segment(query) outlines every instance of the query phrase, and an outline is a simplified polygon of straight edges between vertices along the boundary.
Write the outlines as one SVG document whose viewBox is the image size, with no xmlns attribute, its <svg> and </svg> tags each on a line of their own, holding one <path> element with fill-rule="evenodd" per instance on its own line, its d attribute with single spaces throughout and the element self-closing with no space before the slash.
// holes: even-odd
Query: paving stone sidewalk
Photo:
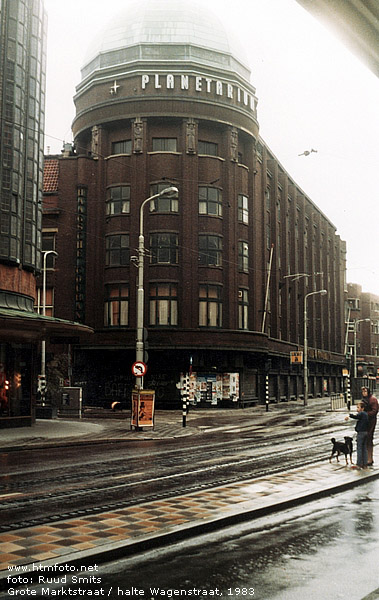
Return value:
<svg viewBox="0 0 379 600">
<path fill-rule="evenodd" d="M 94 515 L 59 521 L 52 524 L 36 526 L 0 534 L 0 590 L 5 583 L 9 566 L 28 565 L 42 562 L 47 565 L 60 563 L 89 564 L 94 561 L 111 560 L 153 547 L 258 517 L 347 489 L 379 477 L 379 469 L 358 470 L 339 464 L 326 462 L 291 470 L 287 472 L 173 497 Z"/>
</svg>

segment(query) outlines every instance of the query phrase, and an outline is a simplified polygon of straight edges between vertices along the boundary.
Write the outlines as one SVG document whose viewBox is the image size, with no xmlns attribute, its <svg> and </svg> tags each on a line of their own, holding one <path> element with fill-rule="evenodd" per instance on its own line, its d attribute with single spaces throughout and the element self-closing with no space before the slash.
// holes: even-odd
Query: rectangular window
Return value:
<svg viewBox="0 0 379 600">
<path fill-rule="evenodd" d="M 56 241 L 56 234 L 49 232 L 42 232 L 42 258 L 44 252 L 51 251 L 55 251 Z M 56 255 L 51 253 L 46 255 L 46 269 L 50 269 L 50 270 L 55 268 L 55 263 Z"/>
<path fill-rule="evenodd" d="M 239 289 L 238 294 L 238 325 L 239 329 L 248 330 L 248 290 L 244 289 Z"/>
<path fill-rule="evenodd" d="M 201 234 L 199 237 L 199 264 L 203 266 L 217 266 L 217 267 L 222 265 L 222 238 L 218 236 L 214 235 L 205 235 Z"/>
<path fill-rule="evenodd" d="M 249 264 L 249 250 L 248 243 L 243 241 L 238 242 L 238 270 L 246 273 L 248 272 Z"/>
<path fill-rule="evenodd" d="M 221 286 L 216 285 L 200 284 L 199 289 L 199 327 L 222 327 L 222 302 L 221 298 L 222 290 Z"/>
<path fill-rule="evenodd" d="M 129 288 L 127 284 L 113 284 L 111 285 L 106 285 L 106 294 L 104 308 L 104 325 L 107 327 L 113 327 L 128 326 L 129 298 Z"/>
<path fill-rule="evenodd" d="M 354 310 L 360 310 L 360 302 L 359 298 L 348 298 L 347 302 L 349 307 Z"/>
<path fill-rule="evenodd" d="M 167 283 L 150 284 L 150 325 L 155 326 L 176 326 L 178 323 L 178 312 L 177 289 L 177 284 Z"/>
<path fill-rule="evenodd" d="M 163 195 L 158 198 L 155 198 L 153 202 L 154 204 L 153 212 L 163 213 L 178 212 L 178 194 L 171 195 Z M 159 193 L 165 189 L 173 186 L 173 184 L 166 181 L 160 183 L 152 184 L 150 187 L 150 195 L 152 196 Z"/>
<path fill-rule="evenodd" d="M 212 187 L 200 186 L 199 189 L 199 214 L 201 215 L 222 216 L 222 192 L 217 188 Z"/>
<path fill-rule="evenodd" d="M 150 236 L 151 259 L 150 260 L 151 264 L 178 264 L 178 235 L 174 233 L 155 233 Z"/>
<path fill-rule="evenodd" d="M 199 139 L 198 146 L 198 154 L 213 156 L 218 156 L 218 144 L 213 142 L 201 141 Z"/>
<path fill-rule="evenodd" d="M 111 235 L 106 237 L 106 266 L 124 266 L 129 265 L 130 258 L 129 239 L 129 234 L 119 234 L 117 235 Z"/>
<path fill-rule="evenodd" d="M 245 224 L 248 224 L 249 220 L 248 198 L 248 197 L 242 194 L 238 194 L 238 221 Z"/>
<path fill-rule="evenodd" d="M 129 214 L 130 212 L 130 185 L 125 185 L 121 186 L 117 186 L 107 189 L 106 213 L 109 217 L 110 215 Z"/>
<path fill-rule="evenodd" d="M 152 141 L 152 150 L 155 151 L 172 152 L 176 152 L 177 150 L 177 139 L 175 138 L 153 138 Z"/>
<path fill-rule="evenodd" d="M 115 142 L 112 142 L 111 149 L 111 151 L 112 155 L 117 154 L 131 154 L 132 150 L 132 143 L 131 139 L 127 140 L 123 140 Z"/>
</svg>

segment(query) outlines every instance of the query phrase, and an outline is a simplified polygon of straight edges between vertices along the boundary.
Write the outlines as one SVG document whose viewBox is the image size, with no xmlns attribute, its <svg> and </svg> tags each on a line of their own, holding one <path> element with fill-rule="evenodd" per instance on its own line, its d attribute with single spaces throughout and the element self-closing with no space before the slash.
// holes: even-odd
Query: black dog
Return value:
<svg viewBox="0 0 379 600">
<path fill-rule="evenodd" d="M 337 462 L 339 462 L 339 457 L 340 453 L 345 455 L 346 464 L 348 464 L 348 454 L 350 457 L 350 463 L 352 464 L 353 440 L 353 438 L 349 437 L 344 437 L 345 442 L 337 441 L 333 438 L 330 440 L 333 444 L 332 453 L 329 459 L 330 463 L 334 454 L 336 454 Z"/>
</svg>

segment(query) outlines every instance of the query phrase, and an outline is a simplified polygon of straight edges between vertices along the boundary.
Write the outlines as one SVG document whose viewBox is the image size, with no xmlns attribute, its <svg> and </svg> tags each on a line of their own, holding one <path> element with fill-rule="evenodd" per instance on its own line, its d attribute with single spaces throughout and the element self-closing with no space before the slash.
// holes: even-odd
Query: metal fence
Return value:
<svg viewBox="0 0 379 600">
<path fill-rule="evenodd" d="M 331 411 L 336 410 L 347 407 L 346 406 L 346 402 L 345 397 L 343 393 L 338 393 L 340 394 L 331 394 L 330 397 L 330 407 Z"/>
</svg>

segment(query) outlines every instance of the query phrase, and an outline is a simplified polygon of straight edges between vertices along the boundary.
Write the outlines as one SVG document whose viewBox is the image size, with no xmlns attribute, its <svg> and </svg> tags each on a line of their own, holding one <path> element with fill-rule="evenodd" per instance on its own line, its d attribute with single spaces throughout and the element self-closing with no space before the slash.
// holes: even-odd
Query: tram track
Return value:
<svg viewBox="0 0 379 600">
<path fill-rule="evenodd" d="M 125 476 L 131 477 L 138 476 L 140 472 L 144 474 L 152 465 L 152 455 L 145 459 L 141 457 L 141 453 L 131 450 L 121 442 L 118 446 L 118 454 L 125 452 L 120 458 L 108 457 L 99 451 L 95 456 L 87 456 L 85 463 L 66 465 L 66 472 L 62 472 L 62 466 L 49 468 L 47 464 L 43 472 L 37 469 L 33 470 L 27 467 L 23 471 L 18 468 L 0 477 L 0 499 L 2 494 L 27 489 L 31 491 L 36 488 L 65 485 L 66 481 L 72 484 L 80 482 L 89 477 L 96 479 Z M 229 452 L 237 456 L 247 451 L 247 444 L 251 444 L 250 448 L 266 455 L 276 455 L 284 440 L 291 440 L 292 444 L 303 446 L 309 441 L 311 446 L 319 444 L 317 440 L 325 438 L 327 432 L 323 429 L 318 431 L 303 431 L 299 433 L 292 433 L 289 439 L 287 431 L 275 432 L 275 438 L 268 438 L 267 434 L 262 436 L 250 431 L 242 432 L 242 438 L 218 442 L 208 439 L 208 444 L 201 444 L 182 449 L 154 448 L 154 468 L 163 469 L 177 469 L 179 462 L 197 463 L 200 458 L 202 462 L 219 458 L 218 450 L 222 450 L 224 456 Z M 127 467 L 125 460 L 133 464 L 137 473 L 126 473 Z M 333 435 L 339 435 L 334 426 Z M 93 445 L 89 442 L 88 449 Z M 341 427 L 341 433 L 346 431 Z M 97 466 L 101 462 L 102 467 Z"/>
<path fill-rule="evenodd" d="M 60 520 L 95 514 L 183 494 L 194 493 L 204 489 L 231 484 L 248 479 L 252 479 L 293 469 L 326 459 L 329 453 L 329 445 L 325 439 L 325 432 L 304 432 L 300 435 L 288 436 L 278 436 L 274 442 L 270 439 L 259 440 L 259 453 L 257 443 L 251 444 L 252 439 L 236 440 L 189 450 L 185 449 L 180 453 L 173 451 L 156 454 L 154 458 L 154 474 L 140 468 L 151 466 L 151 458 L 133 462 L 137 473 L 131 473 L 125 482 L 121 480 L 120 470 L 125 474 L 125 463 L 88 473 L 85 484 L 72 473 L 67 473 L 63 481 L 56 476 L 38 480 L 39 491 L 21 491 L 19 496 L 16 490 L 26 490 L 27 481 L 19 481 L 4 487 L 0 496 L 0 531 L 12 531 L 22 528 L 51 523 Z M 180 472 L 180 467 L 199 461 L 201 457 L 201 465 Z M 53 491 L 45 491 L 47 481 L 54 487 Z M 232 452 L 234 456 L 225 461 L 227 454 Z M 258 452 L 252 456 L 242 456 L 253 452 Z M 218 463 L 209 464 L 210 459 Z M 168 472 L 171 467 L 174 471 Z"/>
</svg>

